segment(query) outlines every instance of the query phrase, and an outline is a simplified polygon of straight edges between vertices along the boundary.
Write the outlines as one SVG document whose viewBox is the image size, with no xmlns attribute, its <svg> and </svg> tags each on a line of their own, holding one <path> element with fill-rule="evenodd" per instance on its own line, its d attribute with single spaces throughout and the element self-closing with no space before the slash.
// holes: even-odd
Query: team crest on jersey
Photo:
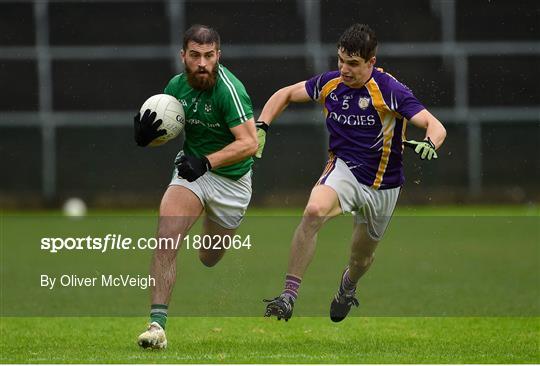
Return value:
<svg viewBox="0 0 540 366">
<path fill-rule="evenodd" d="M 205 111 L 206 113 L 210 113 L 212 111 L 212 107 L 211 104 L 206 103 L 205 106 Z"/>
<path fill-rule="evenodd" d="M 367 109 L 370 103 L 370 98 L 366 97 L 360 97 L 358 103 L 359 107 L 363 110 Z"/>
</svg>

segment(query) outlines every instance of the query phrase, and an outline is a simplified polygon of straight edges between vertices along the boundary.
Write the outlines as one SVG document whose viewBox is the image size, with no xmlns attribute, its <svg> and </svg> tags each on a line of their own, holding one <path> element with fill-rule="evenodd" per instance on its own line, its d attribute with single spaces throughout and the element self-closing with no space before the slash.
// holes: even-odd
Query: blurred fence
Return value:
<svg viewBox="0 0 540 366">
<path fill-rule="evenodd" d="M 252 98 L 255 110 L 260 110 L 268 97 L 278 88 L 336 67 L 335 43 L 344 29 L 354 22 L 368 23 L 376 30 L 379 41 L 378 64 L 405 83 L 446 126 L 449 135 L 436 163 L 422 163 L 409 153 L 405 158 L 407 181 L 401 201 L 411 202 L 537 202 L 540 196 L 540 87 L 539 5 L 535 1 L 509 2 L 426 1 L 239 1 L 34 1 L 0 2 L 0 152 L 2 159 L 1 202 L 3 207 L 51 205 L 68 196 L 81 196 L 95 205 L 135 206 L 156 204 L 170 178 L 172 159 L 181 145 L 178 140 L 156 149 L 138 149 L 132 141 L 132 116 L 147 97 L 160 92 L 171 76 L 182 70 L 178 57 L 183 29 L 196 22 L 214 26 L 222 36 L 222 62 L 242 80 Z M 319 106 L 308 104 L 289 108 L 272 127 L 264 159 L 256 163 L 253 201 L 258 204 L 291 205 L 306 201 L 309 189 L 323 168 L 326 156 L 327 135 Z M 408 137 L 421 137 L 422 132 L 409 128 Z"/>
</svg>

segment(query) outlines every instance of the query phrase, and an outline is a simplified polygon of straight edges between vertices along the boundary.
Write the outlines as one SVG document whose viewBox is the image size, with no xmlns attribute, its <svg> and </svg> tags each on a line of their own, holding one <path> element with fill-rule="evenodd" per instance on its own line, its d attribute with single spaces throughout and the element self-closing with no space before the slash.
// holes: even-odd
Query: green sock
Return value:
<svg viewBox="0 0 540 366">
<path fill-rule="evenodd" d="M 168 306 L 164 304 L 153 304 L 151 305 L 151 309 L 150 316 L 151 322 L 157 322 L 164 330 L 167 319 L 167 316 Z"/>
</svg>

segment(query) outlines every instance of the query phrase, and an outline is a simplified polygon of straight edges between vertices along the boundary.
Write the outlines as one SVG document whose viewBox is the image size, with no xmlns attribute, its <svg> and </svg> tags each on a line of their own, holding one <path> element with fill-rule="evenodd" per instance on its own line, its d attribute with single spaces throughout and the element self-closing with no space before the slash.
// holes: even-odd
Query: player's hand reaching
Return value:
<svg viewBox="0 0 540 366">
<path fill-rule="evenodd" d="M 134 135 L 137 145 L 142 147 L 146 146 L 156 138 L 163 135 L 167 133 L 165 129 L 158 130 L 162 123 L 161 119 L 154 121 L 156 117 L 156 112 L 151 112 L 150 108 L 146 110 L 141 118 L 140 111 L 134 118 Z"/>
<path fill-rule="evenodd" d="M 200 158 L 192 156 L 182 155 L 174 161 L 178 171 L 178 176 L 187 180 L 191 183 L 197 179 L 212 168 L 212 167 L 208 159 L 204 156 Z"/>
<path fill-rule="evenodd" d="M 435 146 L 428 136 L 427 139 L 422 141 L 408 140 L 404 141 L 403 144 L 408 147 L 414 149 L 415 153 L 419 155 L 422 160 L 426 159 L 429 160 L 438 158 L 435 148 Z"/>
<path fill-rule="evenodd" d="M 261 121 L 257 121 L 256 124 L 257 133 L 258 141 L 258 149 L 255 155 L 256 158 L 262 158 L 262 155 L 264 148 L 266 140 L 266 135 L 268 131 L 269 125 L 265 122 Z"/>
</svg>

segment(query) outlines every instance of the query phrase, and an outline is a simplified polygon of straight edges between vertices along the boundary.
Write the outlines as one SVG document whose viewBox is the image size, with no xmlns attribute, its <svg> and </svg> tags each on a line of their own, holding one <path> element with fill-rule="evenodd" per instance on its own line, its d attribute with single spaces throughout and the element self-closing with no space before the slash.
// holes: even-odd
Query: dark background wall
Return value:
<svg viewBox="0 0 540 366">
<path fill-rule="evenodd" d="M 471 135 L 466 117 L 452 115 L 458 94 L 466 92 L 468 109 L 487 108 L 491 110 L 506 107 L 537 111 L 540 103 L 539 7 L 536 1 L 505 2 L 461 1 L 453 2 L 455 13 L 453 48 L 466 43 L 493 44 L 493 54 L 467 56 L 467 91 L 456 90 L 456 69 L 451 52 L 402 56 L 392 53 L 388 45 L 436 45 L 444 43 L 443 16 L 436 1 L 320 1 L 321 23 L 317 33 L 307 32 L 304 1 L 187 1 L 182 3 L 182 25 L 201 23 L 214 26 L 222 36 L 222 62 L 242 80 L 252 98 L 254 109 L 260 110 L 269 96 L 278 88 L 307 78 L 319 71 L 304 42 L 316 33 L 323 47 L 332 46 L 346 27 L 355 21 L 369 23 L 377 32 L 380 45 L 378 64 L 410 87 L 429 109 L 446 111 L 448 138 L 436 163 L 422 163 L 409 153 L 405 159 L 407 182 L 401 199 L 410 203 L 449 202 L 538 202 L 540 195 L 540 117 L 497 121 L 482 120 L 480 135 Z M 137 149 L 132 140 L 131 119 L 147 96 L 161 92 L 170 77 L 178 71 L 173 54 L 152 53 L 151 46 L 166 46 L 181 38 L 183 29 L 170 29 L 170 1 L 98 2 L 52 2 L 48 4 L 48 42 L 55 55 L 73 51 L 74 47 L 99 47 L 150 46 L 143 54 L 126 57 L 57 57 L 50 58 L 51 106 L 54 118 L 62 112 L 64 122 L 55 129 L 54 150 L 56 154 L 54 194 L 44 194 L 43 161 L 43 131 L 36 113 L 40 110 L 39 51 L 37 47 L 36 6 L 35 2 L 0 2 L 0 155 L 2 159 L 0 199 L 4 207 L 53 204 L 69 196 L 79 196 L 96 206 L 116 205 L 134 206 L 155 205 L 169 181 L 174 155 L 181 145 L 181 139 L 155 149 Z M 299 120 L 281 119 L 272 126 L 264 158 L 255 165 L 253 202 L 263 205 L 294 205 L 305 202 L 309 189 L 324 167 L 327 138 L 322 116 L 316 121 L 311 120 L 313 105 L 290 107 Z M 471 145 L 480 149 L 481 190 L 471 189 Z M 250 47 L 272 45 L 296 48 L 288 55 L 249 56 Z M 501 43 L 511 46 L 522 43 L 537 45 L 531 53 L 496 52 Z M 329 53 L 321 63 L 326 69 L 335 68 L 335 56 Z M 93 123 L 93 116 L 119 120 L 109 124 Z M 407 136 L 422 138 L 422 133 L 410 128 Z M 79 112 L 87 113 L 88 123 L 81 123 Z M 245 56 L 238 56 L 238 48 L 244 48 Z"/>
</svg>

